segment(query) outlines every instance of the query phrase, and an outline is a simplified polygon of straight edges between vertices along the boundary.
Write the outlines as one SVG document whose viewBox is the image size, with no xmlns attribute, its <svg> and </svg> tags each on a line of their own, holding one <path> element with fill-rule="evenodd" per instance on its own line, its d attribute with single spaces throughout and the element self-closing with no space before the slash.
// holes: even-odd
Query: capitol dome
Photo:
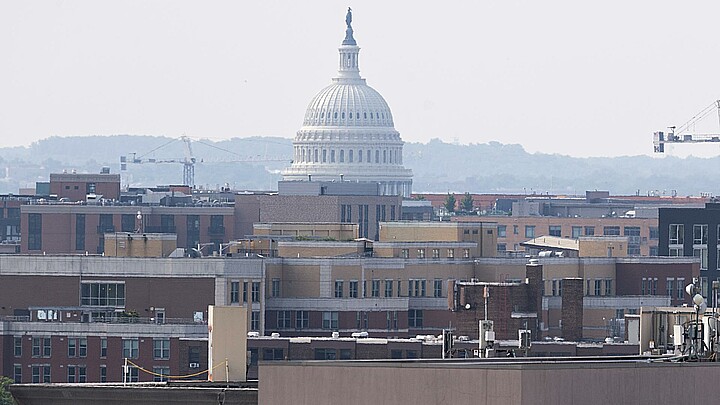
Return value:
<svg viewBox="0 0 720 405">
<path fill-rule="evenodd" d="M 347 24 L 346 36 L 339 49 L 340 56 L 338 74 L 329 85 L 316 94 L 308 105 L 302 125 L 293 142 L 294 156 L 292 165 L 283 172 L 283 179 L 287 181 L 345 181 L 378 183 L 380 194 L 411 196 L 412 172 L 402 166 L 402 154 L 403 142 L 395 129 L 392 113 L 385 99 L 360 76 L 359 63 L 359 49 L 353 36 L 351 11 L 345 19 Z"/>
</svg>

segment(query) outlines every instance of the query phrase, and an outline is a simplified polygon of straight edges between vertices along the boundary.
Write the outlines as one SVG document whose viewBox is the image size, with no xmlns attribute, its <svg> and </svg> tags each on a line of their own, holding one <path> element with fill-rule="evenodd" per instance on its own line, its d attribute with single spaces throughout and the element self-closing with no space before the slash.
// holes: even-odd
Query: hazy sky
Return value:
<svg viewBox="0 0 720 405">
<path fill-rule="evenodd" d="M 23 145 L 51 136 L 130 134 L 181 136 L 215 139 L 261 135 L 292 137 L 299 128 L 308 102 L 337 72 L 337 49 L 344 36 L 346 6 L 353 6 L 355 37 L 361 49 L 361 75 L 388 100 L 403 140 L 423 143 L 433 138 L 462 143 L 520 143 L 527 151 L 585 156 L 606 156 L 652 154 L 652 132 L 683 123 L 720 96 L 720 41 L 717 34 L 720 2 L 715 1 L 446 1 L 402 1 L 364 0 L 355 4 L 335 1 L 147 1 L 4 1 L 0 2 L 0 146 Z M 697 132 L 720 132 L 717 114 L 713 115 Z M 694 145 L 694 150 L 720 152 L 720 145 Z"/>
</svg>

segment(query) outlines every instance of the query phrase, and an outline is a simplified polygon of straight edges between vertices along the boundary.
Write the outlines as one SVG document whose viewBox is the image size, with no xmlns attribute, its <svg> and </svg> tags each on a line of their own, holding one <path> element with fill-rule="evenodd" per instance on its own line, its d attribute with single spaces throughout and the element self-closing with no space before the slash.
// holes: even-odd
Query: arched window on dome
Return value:
<svg viewBox="0 0 720 405">
<path fill-rule="evenodd" d="M 387 163 L 387 151 L 385 150 L 383 150 L 383 163 Z"/>
<path fill-rule="evenodd" d="M 327 163 L 327 151 L 328 150 L 324 149 L 322 151 L 322 163 Z"/>
<path fill-rule="evenodd" d="M 379 150 L 375 150 L 375 163 L 380 163 L 380 155 Z"/>
<path fill-rule="evenodd" d="M 360 115 L 359 112 L 356 112 L 356 119 L 360 119 Z"/>
<path fill-rule="evenodd" d="M 338 113 L 336 112 L 338 111 L 334 112 L 334 119 L 337 119 Z"/>
<path fill-rule="evenodd" d="M 345 113 L 343 110 L 341 117 L 343 119 L 345 119 Z"/>
<path fill-rule="evenodd" d="M 314 149 L 314 157 L 313 161 L 314 163 L 318 163 L 318 149 Z"/>
<path fill-rule="evenodd" d="M 349 112 L 349 118 L 352 119 L 353 119 L 353 113 L 351 112 Z"/>
<path fill-rule="evenodd" d="M 391 149 L 388 157 L 388 163 L 392 164 L 393 162 L 393 152 Z"/>
<path fill-rule="evenodd" d="M 335 163 L 335 151 L 334 149 L 330 151 L 330 161 L 331 163 Z"/>
<path fill-rule="evenodd" d="M 371 155 L 371 150 L 367 150 L 366 158 L 367 163 L 371 163 L 372 162 Z"/>
<path fill-rule="evenodd" d="M 364 112 L 364 119 L 367 119 L 368 118 L 367 113 L 368 112 Z"/>
<path fill-rule="evenodd" d="M 344 150 L 341 149 L 340 152 L 339 157 L 339 161 L 340 163 L 344 163 L 345 159 L 344 158 Z"/>
<path fill-rule="evenodd" d="M 373 114 L 374 113 L 370 112 L 370 119 L 373 119 Z"/>
<path fill-rule="evenodd" d="M 362 150 L 358 150 L 358 162 L 361 163 L 363 162 L 363 154 Z"/>
<path fill-rule="evenodd" d="M 321 118 L 324 118 L 324 111 L 322 111 L 320 115 Z"/>
<path fill-rule="evenodd" d="M 353 163 L 353 151 L 352 149 L 348 151 L 348 161 L 349 163 Z"/>
</svg>

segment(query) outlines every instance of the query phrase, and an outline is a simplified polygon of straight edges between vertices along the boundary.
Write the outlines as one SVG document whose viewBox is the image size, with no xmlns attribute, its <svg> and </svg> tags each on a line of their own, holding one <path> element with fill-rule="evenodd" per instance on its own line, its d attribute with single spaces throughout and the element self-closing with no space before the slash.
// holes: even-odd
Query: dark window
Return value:
<svg viewBox="0 0 720 405">
<path fill-rule="evenodd" d="M 337 356 L 337 351 L 334 349 L 321 348 L 317 348 L 316 350 L 315 348 L 315 360 L 336 360 Z"/>
<path fill-rule="evenodd" d="M 239 303 L 239 287 L 240 283 L 238 282 L 231 282 L 230 301 L 230 303 Z"/>
<path fill-rule="evenodd" d="M 423 310 L 419 309 L 408 309 L 408 326 L 412 328 L 423 328 Z"/>
<path fill-rule="evenodd" d="M 132 214 L 122 214 L 121 217 L 121 231 L 124 232 L 135 232 L 135 227 L 136 215 Z"/>
<path fill-rule="evenodd" d="M 84 214 L 77 214 L 75 223 L 76 227 L 75 231 L 76 243 L 75 250 L 81 251 L 85 251 L 85 219 L 86 219 Z"/>
<path fill-rule="evenodd" d="M 28 250 L 42 250 L 42 218 L 41 214 L 33 213 L 28 214 Z"/>
<path fill-rule="evenodd" d="M 267 349 L 263 349 L 263 355 L 262 359 L 265 360 L 271 360 L 269 361 L 278 360 L 284 360 L 284 350 L 281 348 L 265 348 Z"/>
</svg>

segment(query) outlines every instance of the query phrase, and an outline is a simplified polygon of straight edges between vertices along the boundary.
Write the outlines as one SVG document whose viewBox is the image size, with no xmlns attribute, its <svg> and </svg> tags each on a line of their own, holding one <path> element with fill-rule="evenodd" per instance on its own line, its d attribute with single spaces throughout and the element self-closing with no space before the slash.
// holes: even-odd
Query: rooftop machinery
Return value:
<svg viewBox="0 0 720 405">
<path fill-rule="evenodd" d="M 710 115 L 713 111 L 717 111 L 719 123 L 720 121 L 720 99 L 706 107 L 685 123 L 679 127 L 670 126 L 667 133 L 660 131 L 653 133 L 653 145 L 655 153 L 665 153 L 665 143 L 695 143 L 720 142 L 720 134 L 700 134 L 694 133 L 695 124 Z"/>
</svg>

